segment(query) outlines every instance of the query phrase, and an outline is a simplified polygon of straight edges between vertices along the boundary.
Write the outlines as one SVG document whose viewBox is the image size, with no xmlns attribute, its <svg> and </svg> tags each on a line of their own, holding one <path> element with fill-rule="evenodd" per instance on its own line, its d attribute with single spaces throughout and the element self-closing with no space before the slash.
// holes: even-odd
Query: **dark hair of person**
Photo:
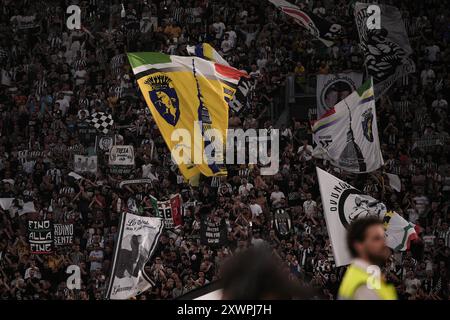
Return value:
<svg viewBox="0 0 450 320">
<path fill-rule="evenodd" d="M 382 225 L 382 221 L 375 217 L 366 217 L 364 218 L 360 218 L 354 221 L 350 226 L 347 231 L 347 244 L 351 254 L 353 257 L 357 257 L 358 255 L 354 247 L 354 243 L 360 243 L 364 241 L 366 237 L 366 233 L 369 228 L 375 225 Z"/>
<path fill-rule="evenodd" d="M 222 273 L 222 279 L 224 299 L 239 300 L 289 299 L 298 298 L 303 294 L 299 284 L 289 279 L 288 274 L 283 271 L 283 267 L 282 261 L 271 253 L 269 249 L 264 246 L 259 246 L 251 248 L 236 255 L 231 258 L 225 264 Z"/>
</svg>

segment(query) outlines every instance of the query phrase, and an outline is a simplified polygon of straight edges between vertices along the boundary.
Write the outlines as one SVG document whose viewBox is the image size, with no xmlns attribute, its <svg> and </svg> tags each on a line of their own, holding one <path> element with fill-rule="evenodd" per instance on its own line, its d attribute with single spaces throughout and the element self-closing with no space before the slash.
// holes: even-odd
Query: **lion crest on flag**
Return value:
<svg viewBox="0 0 450 320">
<path fill-rule="evenodd" d="M 148 78 L 144 83 L 151 87 L 149 94 L 150 98 L 157 110 L 164 119 L 168 123 L 175 127 L 178 121 L 180 116 L 179 101 L 176 91 L 172 84 L 172 80 L 168 76 L 164 75 L 156 75 Z"/>
</svg>

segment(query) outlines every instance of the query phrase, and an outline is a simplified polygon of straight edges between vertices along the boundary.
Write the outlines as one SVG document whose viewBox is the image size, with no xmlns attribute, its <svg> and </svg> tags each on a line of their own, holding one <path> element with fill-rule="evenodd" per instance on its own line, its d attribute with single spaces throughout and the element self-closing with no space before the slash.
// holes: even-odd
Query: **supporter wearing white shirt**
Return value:
<svg viewBox="0 0 450 320">
<path fill-rule="evenodd" d="M 315 212 L 316 213 L 317 208 L 317 204 L 313 199 L 312 201 L 312 197 L 311 193 L 309 193 L 305 196 L 307 196 L 307 200 L 303 202 L 303 209 L 306 215 L 310 216 L 314 216 Z"/>
<path fill-rule="evenodd" d="M 408 271 L 407 275 L 407 279 L 404 280 L 405 286 L 406 287 L 405 290 L 408 294 L 413 295 L 414 295 L 421 285 L 421 281 L 414 276 L 414 272 L 412 271 Z"/>
<path fill-rule="evenodd" d="M 418 221 L 419 215 L 416 209 L 412 208 L 411 208 L 407 210 L 408 216 L 408 220 L 412 223 L 416 223 L 417 219 Z"/>
<path fill-rule="evenodd" d="M 232 27 L 228 26 L 227 29 L 226 33 L 228 36 L 228 37 L 232 44 L 232 47 L 235 47 L 237 39 L 237 35 L 235 31 L 230 28 Z"/>
<path fill-rule="evenodd" d="M 232 42 L 229 38 L 229 35 L 227 34 L 225 34 L 224 39 L 221 44 L 221 49 L 224 54 L 228 53 L 232 48 Z"/>
<path fill-rule="evenodd" d="M 444 110 L 447 110 L 448 104 L 448 102 L 443 98 L 441 93 L 439 93 L 437 97 L 437 99 L 432 102 L 432 107 L 435 108 L 440 108 Z"/>
<path fill-rule="evenodd" d="M 250 193 L 249 192 L 253 187 L 254 186 L 250 183 L 248 183 L 247 179 L 243 178 L 241 183 L 242 183 L 238 191 L 240 196 L 246 196 Z"/>
<path fill-rule="evenodd" d="M 249 74 L 250 77 L 254 79 L 260 78 L 259 77 L 261 74 L 258 68 L 257 69 L 257 65 L 253 64 L 251 67 L 252 69 L 250 73 Z"/>
<path fill-rule="evenodd" d="M 419 195 L 415 197 L 414 196 L 413 200 L 415 204 L 415 207 L 419 214 L 419 215 L 423 213 L 428 205 L 429 203 L 429 201 L 427 197 L 423 195 Z"/>
<path fill-rule="evenodd" d="M 36 266 L 34 261 L 31 261 L 30 263 L 30 267 L 26 269 L 24 276 L 24 279 L 27 280 L 28 278 L 32 278 L 41 279 L 41 274 L 39 268 Z"/>
<path fill-rule="evenodd" d="M 223 36 L 225 29 L 225 25 L 224 23 L 220 21 L 220 18 L 216 18 L 216 22 L 212 24 L 213 29 L 216 34 L 216 39 L 221 39 Z"/>
<path fill-rule="evenodd" d="M 56 102 L 54 103 L 59 105 L 59 109 L 62 113 L 62 116 L 65 116 L 66 113 L 69 108 L 69 103 L 68 99 L 65 98 L 62 93 L 59 93 L 58 98 L 58 100 L 54 101 Z"/>
<path fill-rule="evenodd" d="M 310 145 L 309 145 L 307 140 L 304 140 L 302 146 L 300 146 L 297 152 L 300 158 L 300 160 L 310 161 L 312 158 L 313 147 Z"/>
<path fill-rule="evenodd" d="M 254 198 L 253 198 L 251 199 L 250 200 L 250 204 L 249 206 L 252 214 L 252 218 L 256 218 L 257 217 L 261 214 L 263 213 L 261 206 L 258 204 Z"/>
<path fill-rule="evenodd" d="M 89 261 L 91 262 L 90 271 L 95 271 L 101 269 L 104 256 L 103 252 L 99 247 L 98 243 L 94 243 L 94 249 L 90 252 L 89 257 Z"/>
<path fill-rule="evenodd" d="M 285 196 L 283 192 L 279 190 L 279 186 L 278 185 L 274 185 L 274 190 L 271 194 L 270 196 L 270 200 L 274 206 L 275 206 L 281 203 L 285 198 Z"/>
<path fill-rule="evenodd" d="M 22 165 L 24 170 L 27 174 L 29 174 L 33 173 L 34 167 L 36 163 L 36 161 L 31 159 L 32 158 L 28 158 Z"/>
<path fill-rule="evenodd" d="M 85 83 L 87 75 L 87 73 L 85 69 L 82 69 L 82 67 L 80 67 L 79 70 L 76 71 L 74 75 L 75 80 L 75 84 L 77 85 L 81 85 Z"/>
</svg>

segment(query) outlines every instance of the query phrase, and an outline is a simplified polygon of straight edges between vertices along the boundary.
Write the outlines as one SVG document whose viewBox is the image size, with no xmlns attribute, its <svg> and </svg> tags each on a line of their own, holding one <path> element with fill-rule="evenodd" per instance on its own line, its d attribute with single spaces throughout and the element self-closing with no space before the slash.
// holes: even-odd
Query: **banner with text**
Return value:
<svg viewBox="0 0 450 320">
<path fill-rule="evenodd" d="M 106 298 L 116 300 L 123 300 L 131 298 L 147 290 L 152 286 L 152 282 L 144 272 L 145 265 L 151 257 L 157 244 L 163 228 L 163 221 L 159 218 L 140 216 L 128 213 L 122 213 L 119 228 L 119 235 L 115 245 L 111 275 L 109 281 L 106 294 Z"/>
<path fill-rule="evenodd" d="M 213 247 L 217 247 L 225 245 L 227 241 L 227 226 L 225 220 L 217 217 L 215 218 L 204 217 L 201 223 L 200 230 L 200 240 L 201 244 Z"/>
<path fill-rule="evenodd" d="M 51 220 L 28 220 L 28 237 L 30 248 L 31 253 L 36 254 L 48 254 L 52 252 L 53 246 L 53 228 Z"/>
<path fill-rule="evenodd" d="M 74 229 L 74 225 L 72 224 L 54 224 L 54 245 L 56 246 L 60 246 L 71 245 L 73 242 Z"/>
<path fill-rule="evenodd" d="M 120 174 L 126 174 L 130 172 L 134 169 L 135 162 L 134 151 L 134 147 L 131 145 L 115 145 L 110 149 L 109 156 L 109 164 L 111 173 Z"/>
</svg>

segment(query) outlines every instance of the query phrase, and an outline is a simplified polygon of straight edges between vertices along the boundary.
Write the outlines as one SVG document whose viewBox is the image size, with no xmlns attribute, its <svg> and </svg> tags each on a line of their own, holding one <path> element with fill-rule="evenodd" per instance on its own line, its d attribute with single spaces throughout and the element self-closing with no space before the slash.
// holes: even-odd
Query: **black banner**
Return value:
<svg viewBox="0 0 450 320">
<path fill-rule="evenodd" d="M 206 218 L 201 222 L 200 235 L 200 240 L 202 245 L 215 246 L 222 246 L 226 244 L 227 240 L 227 226 L 224 219 L 217 220 L 215 219 Z"/>
<path fill-rule="evenodd" d="M 78 122 L 77 125 L 78 134 L 80 141 L 84 146 L 88 146 L 95 141 L 97 133 L 96 129 L 90 125 L 90 124 L 85 121 L 81 122 Z"/>
<path fill-rule="evenodd" d="M 54 224 L 54 245 L 57 246 L 61 246 L 70 245 L 73 243 L 74 225 L 72 224 Z"/>
<path fill-rule="evenodd" d="M 371 4 L 358 2 L 355 6 L 355 18 L 360 40 L 360 46 L 365 58 L 365 64 L 369 75 L 373 77 L 374 81 L 375 96 L 378 98 L 388 90 L 394 82 L 410 73 L 415 71 L 415 65 L 411 57 L 412 51 L 400 10 L 394 6 L 380 5 L 374 6 L 380 8 L 380 28 L 369 28 L 366 23 L 371 16 L 368 9 Z"/>
<path fill-rule="evenodd" d="M 36 254 L 48 254 L 52 252 L 53 246 L 53 226 L 51 220 L 28 220 L 28 237 L 30 248 L 31 253 Z"/>
</svg>

